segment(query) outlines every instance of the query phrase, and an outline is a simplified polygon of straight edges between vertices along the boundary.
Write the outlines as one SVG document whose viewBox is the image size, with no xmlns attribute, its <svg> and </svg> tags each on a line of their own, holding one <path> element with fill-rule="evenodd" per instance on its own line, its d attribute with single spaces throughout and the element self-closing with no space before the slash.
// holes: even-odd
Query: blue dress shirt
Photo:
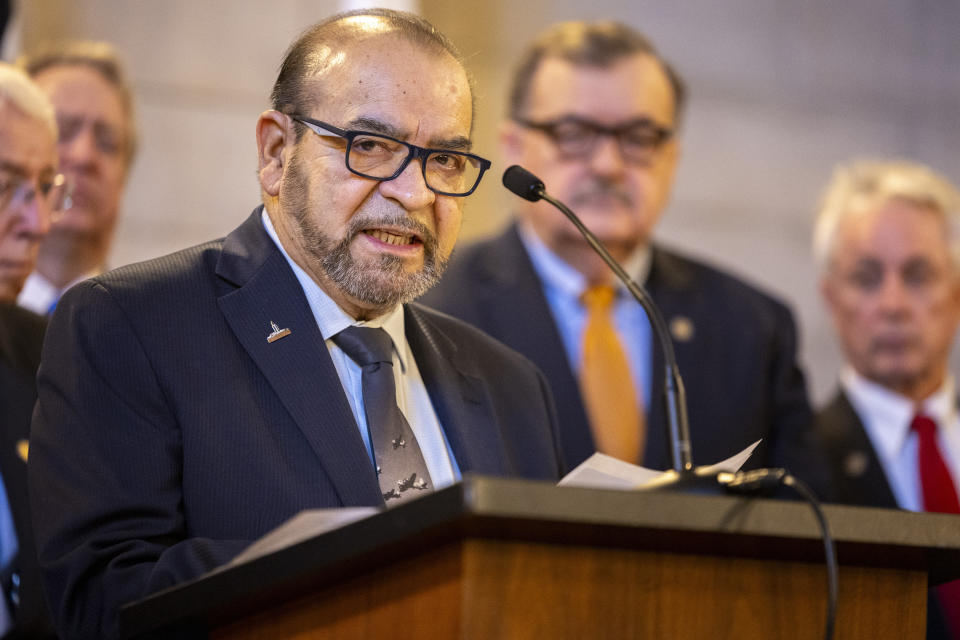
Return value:
<svg viewBox="0 0 960 640">
<path fill-rule="evenodd" d="M 573 371 L 579 375 L 582 363 L 583 335 L 587 313 L 579 298 L 587 285 L 585 276 L 553 253 L 527 225 L 521 224 L 519 230 L 521 239 L 543 286 L 544 293 Z M 617 280 L 617 295 L 613 310 L 613 322 L 627 356 L 638 399 L 649 412 L 651 389 L 652 351 L 652 331 L 645 311 Z M 635 282 L 643 283 L 649 271 L 650 249 L 645 246 L 638 249 L 622 266 Z"/>
</svg>

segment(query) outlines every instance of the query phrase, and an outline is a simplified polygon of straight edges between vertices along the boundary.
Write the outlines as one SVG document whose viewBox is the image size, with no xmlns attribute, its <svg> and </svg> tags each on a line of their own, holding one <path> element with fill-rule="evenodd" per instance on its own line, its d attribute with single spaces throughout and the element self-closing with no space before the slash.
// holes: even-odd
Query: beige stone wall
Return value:
<svg viewBox="0 0 960 640">
<path fill-rule="evenodd" d="M 780 0 L 623 0 L 454 3 L 447 0 L 421 0 L 421 11 L 458 42 L 479 84 L 476 150 L 498 161 L 495 134 L 513 61 L 527 37 L 555 19 L 620 18 L 646 31 L 688 80 L 692 96 L 683 134 L 684 156 L 674 196 L 659 233 L 661 239 L 731 268 L 791 302 L 803 325 L 803 353 L 818 401 L 831 390 L 839 358 L 816 291 L 808 239 L 817 196 L 835 163 L 863 154 L 910 156 L 932 165 L 960 183 L 960 3 L 905 0 L 898 2 L 815 0 L 803 3 Z M 21 0 L 20 41 L 25 47 L 47 37 L 68 36 L 111 39 L 126 56 L 137 91 L 142 145 L 131 179 L 112 263 L 116 265 L 157 255 L 225 233 L 246 216 L 257 202 L 253 131 L 286 46 L 302 28 L 342 6 L 332 0 L 201 0 Z M 465 237 L 491 232 L 506 221 L 511 198 L 499 185 L 503 165 L 500 161 L 467 208 Z"/>
</svg>

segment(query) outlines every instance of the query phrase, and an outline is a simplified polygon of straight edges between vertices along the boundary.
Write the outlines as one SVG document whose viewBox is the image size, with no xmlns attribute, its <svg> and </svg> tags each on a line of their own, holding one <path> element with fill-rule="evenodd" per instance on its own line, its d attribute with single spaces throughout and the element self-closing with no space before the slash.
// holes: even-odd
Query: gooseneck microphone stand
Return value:
<svg viewBox="0 0 960 640">
<path fill-rule="evenodd" d="M 677 365 L 672 342 L 667 331 L 662 315 L 645 290 L 633 281 L 597 238 L 568 207 L 548 194 L 542 181 L 519 165 L 513 165 L 503 174 L 503 183 L 511 192 L 532 202 L 545 200 L 562 212 L 577 228 L 594 251 L 601 257 L 647 314 L 663 353 L 665 365 L 665 398 L 673 469 L 659 481 L 651 484 L 651 488 L 671 487 L 681 489 L 720 492 L 714 477 L 709 474 L 698 473 L 692 462 L 692 453 L 684 385 Z"/>
<path fill-rule="evenodd" d="M 671 340 L 661 313 L 645 290 L 633 281 L 597 238 L 567 206 L 547 194 L 544 183 L 534 175 L 518 165 L 512 165 L 503 174 L 503 185 L 516 195 L 532 202 L 545 200 L 564 214 L 577 228 L 594 251 L 603 259 L 645 311 L 663 352 L 665 367 L 665 396 L 673 469 L 663 474 L 657 479 L 643 486 L 642 490 L 669 490 L 697 493 L 756 493 L 783 485 L 789 486 L 809 503 L 818 521 L 824 543 L 828 578 L 827 614 L 825 624 L 825 639 L 833 638 L 837 597 L 837 572 L 835 547 L 825 518 L 814 494 L 807 486 L 783 469 L 761 469 L 745 472 L 716 472 L 704 467 L 694 467 L 686 404 L 685 390 L 678 368 Z"/>
</svg>

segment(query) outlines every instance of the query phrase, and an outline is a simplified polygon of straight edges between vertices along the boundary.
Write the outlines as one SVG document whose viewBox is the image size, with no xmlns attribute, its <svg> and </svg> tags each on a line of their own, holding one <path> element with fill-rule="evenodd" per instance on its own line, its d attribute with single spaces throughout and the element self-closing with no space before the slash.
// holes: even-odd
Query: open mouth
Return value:
<svg viewBox="0 0 960 640">
<path fill-rule="evenodd" d="M 397 233 L 381 229 L 366 229 L 363 233 L 383 243 L 396 246 L 408 246 L 422 243 L 420 239 L 416 234 L 408 233 Z"/>
</svg>

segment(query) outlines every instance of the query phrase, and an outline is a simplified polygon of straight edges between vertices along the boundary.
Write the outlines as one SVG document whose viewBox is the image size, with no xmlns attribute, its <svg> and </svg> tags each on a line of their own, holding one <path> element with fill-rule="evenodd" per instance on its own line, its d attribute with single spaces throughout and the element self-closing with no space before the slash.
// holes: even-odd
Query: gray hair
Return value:
<svg viewBox="0 0 960 640">
<path fill-rule="evenodd" d="M 840 222 L 850 215 L 877 208 L 891 201 L 901 201 L 933 210 L 942 216 L 946 229 L 950 253 L 955 269 L 960 272 L 960 193 L 948 179 L 926 166 L 908 160 L 863 159 L 837 167 L 823 195 L 813 234 L 813 251 L 816 264 L 822 274 L 827 268 L 832 255 Z"/>
<path fill-rule="evenodd" d="M 19 58 L 16 63 L 34 79 L 45 70 L 58 67 L 79 66 L 94 70 L 116 91 L 127 119 L 125 125 L 123 150 L 125 163 L 129 167 L 136 153 L 137 143 L 136 121 L 132 91 L 125 72 L 124 66 L 115 48 L 107 42 L 91 41 L 72 41 L 45 45 L 38 50 Z"/>
<path fill-rule="evenodd" d="M 21 70 L 7 63 L 0 62 L 0 100 L 7 101 L 28 116 L 41 122 L 50 132 L 55 141 L 57 138 L 57 125 L 53 106 L 41 89 Z"/>
</svg>

